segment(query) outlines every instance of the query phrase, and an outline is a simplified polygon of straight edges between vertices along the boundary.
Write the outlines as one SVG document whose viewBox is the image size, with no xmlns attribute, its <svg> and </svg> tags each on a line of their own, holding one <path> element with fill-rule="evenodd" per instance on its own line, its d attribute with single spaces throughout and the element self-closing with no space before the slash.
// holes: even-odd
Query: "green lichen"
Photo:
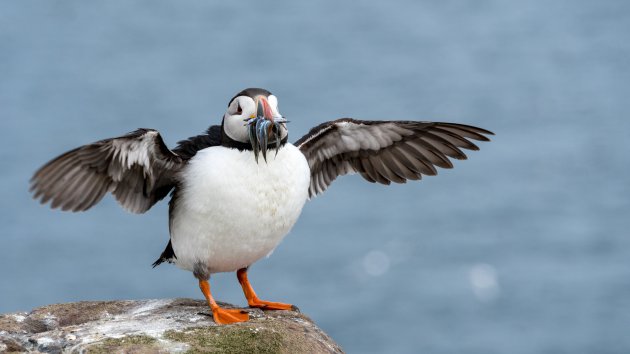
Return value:
<svg viewBox="0 0 630 354">
<path fill-rule="evenodd" d="M 141 354 L 142 353 L 154 353 L 159 352 L 156 339 L 145 335 L 133 335 L 120 338 L 109 338 L 89 346 L 85 352 L 91 354 L 103 354 L 116 352 L 133 353 Z"/>
<path fill-rule="evenodd" d="M 270 354 L 283 352 L 283 339 L 281 334 L 270 329 L 264 328 L 257 328 L 252 325 L 248 324 L 246 325 L 218 326 L 190 329 L 182 332 L 176 331 L 168 331 L 164 333 L 164 338 L 174 341 L 188 344 L 191 347 L 187 353 L 191 354 L 204 353 L 224 353 L 226 354 L 247 353 Z"/>
</svg>

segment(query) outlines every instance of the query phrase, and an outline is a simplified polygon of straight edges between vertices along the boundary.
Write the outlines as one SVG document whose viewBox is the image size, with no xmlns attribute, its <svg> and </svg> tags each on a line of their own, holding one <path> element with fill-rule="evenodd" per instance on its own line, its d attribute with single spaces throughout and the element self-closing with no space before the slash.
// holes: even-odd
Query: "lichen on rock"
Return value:
<svg viewBox="0 0 630 354">
<path fill-rule="evenodd" d="M 307 317 L 296 311 L 262 311 L 258 309 L 248 309 L 251 321 L 221 327 L 214 323 L 205 302 L 191 299 L 169 299 L 161 300 L 82 302 L 44 306 L 27 313 L 0 314 L 0 352 L 93 353 L 233 353 L 343 353 L 339 346 Z M 221 304 L 228 308 L 234 306 Z"/>
</svg>

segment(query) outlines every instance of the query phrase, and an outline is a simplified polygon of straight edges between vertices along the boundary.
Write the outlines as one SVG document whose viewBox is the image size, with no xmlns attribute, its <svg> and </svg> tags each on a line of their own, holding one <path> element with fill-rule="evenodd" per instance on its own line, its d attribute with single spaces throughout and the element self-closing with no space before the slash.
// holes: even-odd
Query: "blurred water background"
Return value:
<svg viewBox="0 0 630 354">
<path fill-rule="evenodd" d="M 320 122 L 346 116 L 367 119 L 414 119 L 468 123 L 495 131 L 496 137 L 454 168 L 419 182 L 387 187 L 370 184 L 356 176 L 340 178 L 324 195 L 307 204 L 294 230 L 270 258 L 253 266 L 250 277 L 261 297 L 297 304 L 350 353 L 630 353 L 630 160 L 630 4 L 626 1 L 441 1 L 300 2 L 102 1 L 0 1 L 0 182 L 2 210 L 0 217 L 0 312 L 21 311 L 49 303 L 84 300 L 202 297 L 191 274 L 171 266 L 149 267 L 168 241 L 166 202 L 139 216 L 124 213 L 110 196 L 88 212 L 76 214 L 53 211 L 34 202 L 27 191 L 29 177 L 42 163 L 76 146 L 145 126 L 160 130 L 169 145 L 219 123 L 229 98 L 245 87 L 266 87 L 279 97 L 281 112 L 291 120 L 290 131 L 294 141 Z M 246 304 L 233 273 L 213 277 L 213 289 L 218 300 Z"/>
</svg>

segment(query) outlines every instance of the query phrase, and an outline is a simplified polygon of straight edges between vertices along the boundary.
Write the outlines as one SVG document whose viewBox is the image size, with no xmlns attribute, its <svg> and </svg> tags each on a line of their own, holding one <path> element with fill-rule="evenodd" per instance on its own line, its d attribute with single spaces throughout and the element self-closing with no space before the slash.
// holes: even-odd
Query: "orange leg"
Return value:
<svg viewBox="0 0 630 354">
<path fill-rule="evenodd" d="M 210 308 L 211 308 L 214 320 L 218 324 L 228 324 L 247 321 L 249 319 L 249 315 L 245 311 L 238 309 L 226 309 L 219 307 L 211 295 L 209 283 L 207 280 L 199 280 L 199 286 L 205 297 Z"/>
<path fill-rule="evenodd" d="M 257 296 L 251 285 L 248 280 L 247 273 L 247 268 L 242 268 L 237 271 L 237 277 L 241 285 L 246 298 L 250 307 L 254 307 L 263 309 L 268 310 L 291 310 L 293 307 L 293 305 L 289 304 L 260 300 Z"/>
</svg>

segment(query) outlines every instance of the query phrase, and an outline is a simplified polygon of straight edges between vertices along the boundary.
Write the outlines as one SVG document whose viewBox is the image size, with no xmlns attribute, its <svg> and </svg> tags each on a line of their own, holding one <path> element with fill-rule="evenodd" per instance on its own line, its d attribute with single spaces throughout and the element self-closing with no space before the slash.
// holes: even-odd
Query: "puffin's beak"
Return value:
<svg viewBox="0 0 630 354">
<path fill-rule="evenodd" d="M 266 98 L 260 95 L 257 99 L 257 118 L 267 119 L 271 121 L 273 123 L 274 119 L 273 118 L 273 113 L 269 104 Z"/>
<path fill-rule="evenodd" d="M 274 118 L 272 110 L 266 98 L 262 96 L 256 97 L 256 106 L 257 108 L 256 117 L 251 117 L 246 119 L 247 122 L 250 141 L 255 157 L 257 163 L 258 161 L 258 153 L 261 152 L 265 161 L 269 142 L 270 135 L 275 141 L 276 154 L 277 154 L 281 144 L 280 133 L 281 124 L 286 123 L 286 119 L 279 117 Z"/>
</svg>

